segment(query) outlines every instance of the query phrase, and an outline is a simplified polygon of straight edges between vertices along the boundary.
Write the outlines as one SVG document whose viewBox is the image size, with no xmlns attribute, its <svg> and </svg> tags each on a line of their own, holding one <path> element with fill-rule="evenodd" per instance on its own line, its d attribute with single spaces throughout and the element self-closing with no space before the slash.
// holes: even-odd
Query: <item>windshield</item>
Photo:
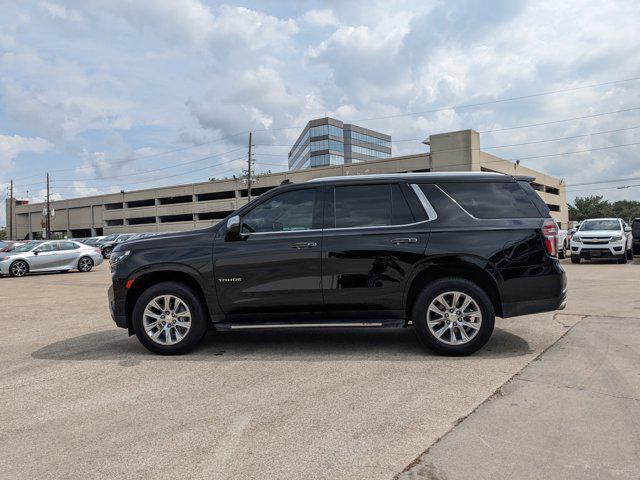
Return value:
<svg viewBox="0 0 640 480">
<path fill-rule="evenodd" d="M 119 236 L 118 237 L 116 241 L 119 242 L 123 242 L 131 238 L 135 234 L 123 234 Z"/>
<path fill-rule="evenodd" d="M 41 242 L 29 242 L 25 244 L 20 246 L 19 246 L 12 250 L 12 252 L 16 253 L 20 253 L 27 252 L 31 250 L 37 246 Z"/>
<path fill-rule="evenodd" d="M 580 227 L 579 231 L 583 232 L 586 231 L 611 230 L 620 230 L 620 223 L 616 220 L 591 220 L 583 222 Z"/>
<path fill-rule="evenodd" d="M 109 242 L 114 240 L 120 235 L 118 234 L 113 234 L 109 235 L 100 240 L 102 242 Z"/>
</svg>

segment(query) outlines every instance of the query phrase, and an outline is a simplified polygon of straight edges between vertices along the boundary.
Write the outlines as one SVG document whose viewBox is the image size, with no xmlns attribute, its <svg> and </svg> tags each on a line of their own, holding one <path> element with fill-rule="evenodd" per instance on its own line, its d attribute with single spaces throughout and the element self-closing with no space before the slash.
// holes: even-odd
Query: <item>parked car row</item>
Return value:
<svg viewBox="0 0 640 480">
<path fill-rule="evenodd" d="M 158 235 L 160 233 L 138 233 L 134 234 L 118 234 L 78 239 L 48 240 L 0 241 L 0 276 L 7 275 L 15 277 L 21 277 L 32 272 L 65 272 L 74 269 L 84 272 L 90 271 L 93 267 L 101 264 L 104 259 L 109 259 L 114 248 L 118 245 L 130 240 L 137 240 Z"/>
<path fill-rule="evenodd" d="M 0 275 L 8 275 L 14 277 L 20 277 L 33 272 L 67 272 L 73 269 L 83 272 L 90 272 L 94 266 L 101 264 L 103 260 L 102 255 L 98 249 L 75 241 L 67 240 L 52 240 L 50 241 L 30 241 L 17 246 L 10 251 L 0 253 Z"/>
</svg>

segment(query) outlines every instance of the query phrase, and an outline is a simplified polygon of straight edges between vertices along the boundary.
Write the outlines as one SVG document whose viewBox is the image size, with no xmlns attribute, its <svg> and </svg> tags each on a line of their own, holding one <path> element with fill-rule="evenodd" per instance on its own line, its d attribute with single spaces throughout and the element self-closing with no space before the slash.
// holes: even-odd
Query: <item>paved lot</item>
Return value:
<svg viewBox="0 0 640 480">
<path fill-rule="evenodd" d="M 595 480 L 640 478 L 640 333 L 640 320 L 636 318 L 588 317 L 579 323 L 563 338 L 500 390 L 500 394 L 486 403 L 422 456 L 418 464 L 400 476 L 400 480 L 419 479 L 530 479 Z"/>
<path fill-rule="evenodd" d="M 192 355 L 177 358 L 155 357 L 111 323 L 106 306 L 107 266 L 88 274 L 42 275 L 20 279 L 0 278 L 3 312 L 0 316 L 1 343 L 0 356 L 0 452 L 0 479 L 73 478 L 390 479 L 407 466 L 586 315 L 640 318 L 640 265 L 636 264 L 566 265 L 571 288 L 568 307 L 561 316 L 546 314 L 497 321 L 494 338 L 480 354 L 467 358 L 442 358 L 423 351 L 410 330 L 362 330 L 229 333 L 209 335 L 204 346 Z"/>
</svg>

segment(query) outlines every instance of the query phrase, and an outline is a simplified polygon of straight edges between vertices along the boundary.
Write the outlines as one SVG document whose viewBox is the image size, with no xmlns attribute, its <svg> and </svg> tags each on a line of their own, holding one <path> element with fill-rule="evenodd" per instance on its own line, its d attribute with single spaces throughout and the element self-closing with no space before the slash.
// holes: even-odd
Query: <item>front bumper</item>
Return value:
<svg viewBox="0 0 640 480">
<path fill-rule="evenodd" d="M 619 242 L 615 242 L 604 244 L 589 245 L 583 243 L 571 242 L 571 256 L 575 258 L 587 259 L 588 260 L 592 258 L 622 258 L 626 254 L 625 249 L 625 244 L 624 240 Z"/>
<path fill-rule="evenodd" d="M 121 328 L 128 328 L 125 303 L 125 296 L 124 287 L 117 285 L 117 281 L 115 279 L 113 284 L 108 288 L 108 299 L 111 316 L 116 325 Z"/>
<path fill-rule="evenodd" d="M 10 258 L 9 260 L 0 261 L 0 275 L 9 275 L 9 270 L 11 262 Z"/>
</svg>

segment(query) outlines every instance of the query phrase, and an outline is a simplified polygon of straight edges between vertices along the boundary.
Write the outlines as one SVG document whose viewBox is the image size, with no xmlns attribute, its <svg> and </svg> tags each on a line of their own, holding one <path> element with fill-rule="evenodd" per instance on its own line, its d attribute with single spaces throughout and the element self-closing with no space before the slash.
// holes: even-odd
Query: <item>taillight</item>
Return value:
<svg viewBox="0 0 640 480">
<path fill-rule="evenodd" d="M 547 253 L 551 256 L 557 256 L 557 240 L 558 230 L 556 222 L 552 219 L 546 219 L 542 227 L 542 233 L 544 238 L 544 242 Z"/>
</svg>

